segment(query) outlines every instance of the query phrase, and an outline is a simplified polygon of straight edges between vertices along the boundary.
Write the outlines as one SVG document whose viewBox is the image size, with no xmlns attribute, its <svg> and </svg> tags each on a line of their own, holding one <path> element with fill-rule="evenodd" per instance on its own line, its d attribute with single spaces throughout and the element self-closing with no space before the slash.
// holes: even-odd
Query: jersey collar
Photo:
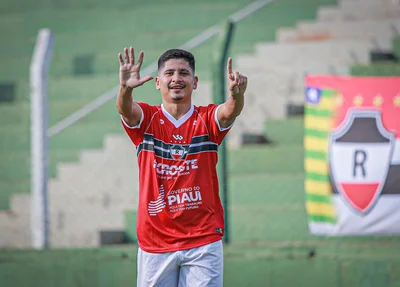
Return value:
<svg viewBox="0 0 400 287">
<path fill-rule="evenodd" d="M 188 112 L 178 120 L 176 120 L 164 107 L 162 103 L 161 105 L 162 111 L 169 121 L 177 128 L 181 126 L 184 122 L 192 116 L 194 110 L 194 106 L 192 104 Z"/>
</svg>

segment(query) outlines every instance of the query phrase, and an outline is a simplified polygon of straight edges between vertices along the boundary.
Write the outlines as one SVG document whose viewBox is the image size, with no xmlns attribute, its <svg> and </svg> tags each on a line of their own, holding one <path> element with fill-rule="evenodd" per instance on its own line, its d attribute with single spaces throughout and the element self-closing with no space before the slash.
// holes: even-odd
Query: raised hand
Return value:
<svg viewBox="0 0 400 287">
<path fill-rule="evenodd" d="M 231 96 L 235 97 L 239 96 L 243 96 L 246 90 L 247 86 L 247 77 L 243 75 L 237 71 L 233 72 L 232 67 L 232 58 L 229 58 L 228 61 L 227 66 L 228 80 L 229 90 L 231 94 Z"/>
<path fill-rule="evenodd" d="M 143 51 L 140 52 L 139 57 L 135 65 L 134 48 L 130 47 L 128 55 L 128 48 L 124 48 L 125 63 L 120 52 L 118 55 L 118 57 L 120 64 L 120 84 L 125 87 L 135 88 L 142 85 L 146 82 L 151 80 L 154 78 L 151 76 L 146 76 L 140 79 L 140 69 L 143 61 L 144 53 Z"/>
</svg>

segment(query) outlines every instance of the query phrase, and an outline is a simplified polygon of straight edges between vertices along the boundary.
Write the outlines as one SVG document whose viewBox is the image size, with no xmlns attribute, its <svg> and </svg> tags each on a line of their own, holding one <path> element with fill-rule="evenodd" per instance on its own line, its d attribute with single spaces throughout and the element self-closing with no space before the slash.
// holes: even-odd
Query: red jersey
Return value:
<svg viewBox="0 0 400 287">
<path fill-rule="evenodd" d="M 143 103 L 138 103 L 142 110 L 142 118 L 138 126 L 130 127 L 123 121 L 123 126 L 137 149 L 139 172 L 139 198 L 137 222 L 138 245 L 145 251 L 153 253 L 169 252 L 193 248 L 220 240 L 224 233 L 224 218 L 223 209 L 219 195 L 219 186 L 216 168 L 218 157 L 218 148 L 230 128 L 220 129 L 217 117 L 218 105 L 192 106 L 188 113 L 178 120 L 174 119 L 162 106 L 153 106 Z"/>
</svg>

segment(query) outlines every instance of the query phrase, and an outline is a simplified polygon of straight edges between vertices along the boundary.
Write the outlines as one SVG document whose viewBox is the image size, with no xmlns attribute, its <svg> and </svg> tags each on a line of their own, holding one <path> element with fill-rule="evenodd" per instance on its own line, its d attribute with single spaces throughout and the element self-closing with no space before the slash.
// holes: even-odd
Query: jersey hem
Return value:
<svg viewBox="0 0 400 287">
<path fill-rule="evenodd" d="M 150 253 L 156 253 L 154 254 L 163 253 L 174 252 L 191 249 L 199 247 L 216 242 L 220 240 L 222 240 L 222 236 L 218 235 L 212 235 L 214 236 L 210 237 L 210 240 L 195 244 L 186 246 L 183 246 L 179 248 L 168 248 L 160 250 L 160 249 L 155 250 L 151 249 L 143 248 L 139 242 L 138 240 L 138 246 L 144 251 Z"/>
</svg>

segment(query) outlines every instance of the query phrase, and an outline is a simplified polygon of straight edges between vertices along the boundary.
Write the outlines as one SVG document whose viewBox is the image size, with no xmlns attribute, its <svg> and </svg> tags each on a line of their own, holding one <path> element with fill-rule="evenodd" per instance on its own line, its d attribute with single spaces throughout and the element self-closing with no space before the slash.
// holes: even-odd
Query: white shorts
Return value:
<svg viewBox="0 0 400 287">
<path fill-rule="evenodd" d="M 139 248 L 138 253 L 138 265 L 137 287 L 163 286 L 172 287 L 185 287 L 210 286 L 223 287 L 223 247 L 222 240 L 199 247 L 180 251 L 156 254 L 146 252 Z"/>
</svg>

